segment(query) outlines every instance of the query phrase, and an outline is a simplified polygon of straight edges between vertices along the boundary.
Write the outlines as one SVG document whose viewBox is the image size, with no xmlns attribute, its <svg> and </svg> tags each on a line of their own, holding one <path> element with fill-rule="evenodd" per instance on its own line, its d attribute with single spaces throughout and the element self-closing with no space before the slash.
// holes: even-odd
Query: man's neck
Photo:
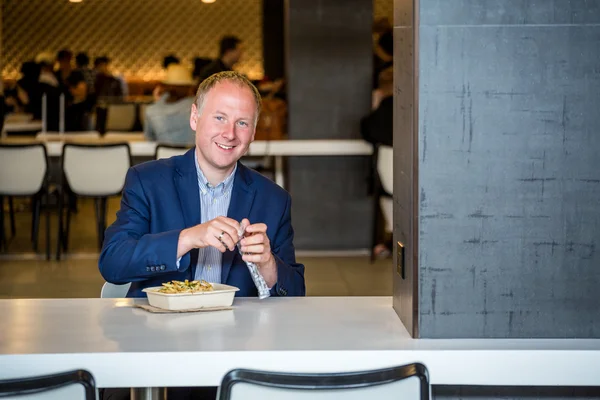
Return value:
<svg viewBox="0 0 600 400">
<path fill-rule="evenodd" d="M 225 56 L 224 55 L 221 59 L 221 63 L 227 68 L 232 68 L 234 63 L 233 63 L 229 57 Z"/>
<path fill-rule="evenodd" d="M 209 183 L 214 187 L 215 187 L 224 181 L 231 174 L 235 167 L 235 164 L 226 170 L 217 169 L 213 167 L 199 157 L 197 157 L 198 165 L 200 169 Z"/>
</svg>

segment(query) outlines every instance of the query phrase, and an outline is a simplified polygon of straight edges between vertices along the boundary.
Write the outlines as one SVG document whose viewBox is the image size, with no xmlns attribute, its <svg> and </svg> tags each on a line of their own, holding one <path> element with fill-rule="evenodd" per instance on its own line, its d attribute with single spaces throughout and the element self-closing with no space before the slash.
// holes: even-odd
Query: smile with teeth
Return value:
<svg viewBox="0 0 600 400">
<path fill-rule="evenodd" d="M 235 146 L 228 146 L 217 143 L 216 144 L 217 146 L 225 150 L 230 150 Z"/>
</svg>

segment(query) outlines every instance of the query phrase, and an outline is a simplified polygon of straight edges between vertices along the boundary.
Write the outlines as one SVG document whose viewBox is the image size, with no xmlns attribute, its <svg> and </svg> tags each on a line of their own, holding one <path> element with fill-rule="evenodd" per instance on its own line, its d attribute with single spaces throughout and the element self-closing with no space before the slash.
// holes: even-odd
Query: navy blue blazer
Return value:
<svg viewBox="0 0 600 400">
<path fill-rule="evenodd" d="M 181 259 L 179 269 L 176 264 L 178 239 L 182 230 L 201 223 L 199 190 L 194 157 L 196 152 L 192 149 L 183 155 L 144 163 L 130 168 L 127 174 L 120 207 L 116 220 L 106 231 L 104 242 L 99 261 L 99 269 L 105 280 L 115 284 L 132 283 L 127 297 L 146 297 L 142 289 L 173 280 L 193 279 L 198 258 L 198 249 L 191 250 Z M 248 217 L 250 223 L 265 223 L 278 271 L 278 281 L 271 291 L 273 296 L 305 296 L 304 265 L 296 263 L 293 242 L 294 233 L 291 223 L 291 197 L 286 191 L 262 175 L 238 163 L 227 216 L 238 221 Z M 259 295 L 247 268 L 237 249 L 224 252 L 222 260 L 221 282 L 240 288 L 236 296 L 250 297 Z"/>
</svg>

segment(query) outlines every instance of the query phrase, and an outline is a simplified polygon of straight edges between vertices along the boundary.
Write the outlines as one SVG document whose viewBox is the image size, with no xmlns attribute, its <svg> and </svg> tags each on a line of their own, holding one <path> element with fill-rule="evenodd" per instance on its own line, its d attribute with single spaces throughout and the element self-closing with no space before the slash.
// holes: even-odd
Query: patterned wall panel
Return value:
<svg viewBox="0 0 600 400">
<path fill-rule="evenodd" d="M 34 58 L 37 53 L 47 50 L 54 53 L 61 48 L 69 48 L 75 52 L 87 51 L 91 58 L 101 55 L 108 55 L 112 60 L 112 68 L 128 78 L 139 79 L 160 79 L 162 58 L 167 54 L 174 53 L 185 63 L 190 65 L 195 56 L 214 57 L 218 56 L 218 41 L 221 36 L 231 34 L 236 35 L 243 39 L 245 54 L 237 69 L 255 79 L 261 78 L 263 74 L 262 47 L 262 0 L 218 0 L 212 4 L 206 4 L 198 0 L 85 0 L 81 3 L 71 3 L 67 0 L 2 0 L 3 10 L 2 16 L 3 56 L 3 76 L 9 79 L 17 77 L 21 62 Z"/>
<path fill-rule="evenodd" d="M 373 4 L 373 8 L 374 20 L 377 20 L 381 18 L 388 18 L 391 24 L 393 25 L 393 0 L 374 0 Z"/>
</svg>

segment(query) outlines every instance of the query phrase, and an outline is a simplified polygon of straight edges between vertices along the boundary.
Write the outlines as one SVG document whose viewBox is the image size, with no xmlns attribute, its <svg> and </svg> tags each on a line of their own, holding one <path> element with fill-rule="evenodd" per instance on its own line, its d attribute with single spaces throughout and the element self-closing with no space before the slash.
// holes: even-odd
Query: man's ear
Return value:
<svg viewBox="0 0 600 400">
<path fill-rule="evenodd" d="M 196 130 L 198 119 L 197 107 L 196 104 L 193 104 L 191 108 L 190 121 L 190 126 L 193 131 L 196 132 Z"/>
</svg>

